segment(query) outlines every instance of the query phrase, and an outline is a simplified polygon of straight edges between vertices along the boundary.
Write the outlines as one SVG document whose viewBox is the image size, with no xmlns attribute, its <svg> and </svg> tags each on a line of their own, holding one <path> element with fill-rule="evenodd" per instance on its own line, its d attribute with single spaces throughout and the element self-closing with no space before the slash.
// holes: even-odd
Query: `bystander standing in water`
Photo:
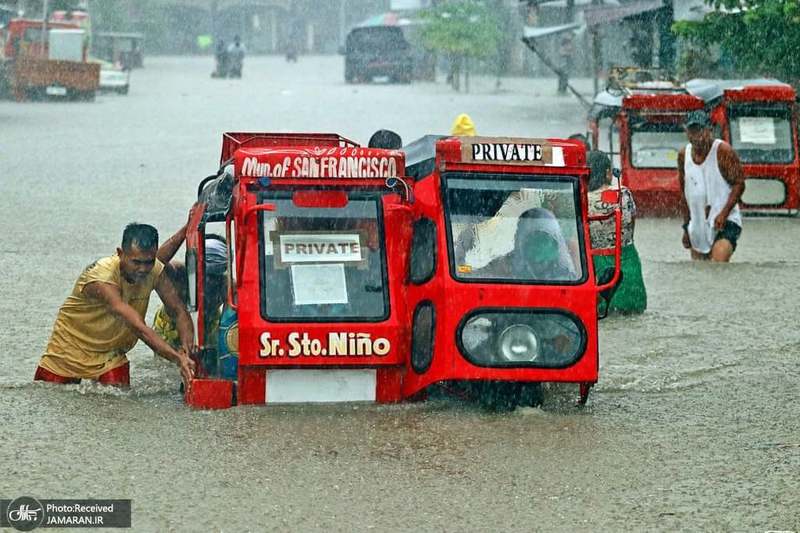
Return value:
<svg viewBox="0 0 800 533">
<path fill-rule="evenodd" d="M 678 173 L 682 195 L 683 227 L 682 241 L 684 248 L 690 249 L 692 259 L 728 262 L 736 248 L 742 229 L 742 220 L 738 203 L 745 189 L 743 170 L 739 157 L 729 143 L 713 138 L 710 117 L 705 111 L 693 111 L 687 116 L 686 133 L 689 143 L 678 155 Z"/>
<path fill-rule="evenodd" d="M 621 242 L 621 261 L 622 279 L 609 305 L 608 310 L 624 313 L 640 313 L 646 310 L 647 298 L 640 258 L 634 243 L 636 208 L 633 196 L 628 188 L 620 186 L 621 191 L 617 194 L 617 188 L 612 186 L 613 179 L 611 162 L 608 156 L 600 151 L 590 151 L 587 158 L 591 172 L 589 182 L 588 204 L 590 216 L 611 214 L 619 201 L 622 215 Z M 615 219 L 611 217 L 604 220 L 590 222 L 591 245 L 593 249 L 610 249 L 616 247 L 616 228 Z M 603 272 L 606 268 L 614 267 L 614 255 L 593 255 L 593 261 L 596 275 Z"/>
<path fill-rule="evenodd" d="M 237 34 L 234 38 L 234 42 L 227 48 L 228 73 L 228 77 L 237 78 L 242 78 L 243 61 L 246 54 L 246 47 L 241 41 L 240 37 Z"/>
<path fill-rule="evenodd" d="M 216 65 L 215 70 L 212 74 L 212 77 L 224 78 L 227 77 L 228 68 L 227 65 L 227 47 L 223 39 L 219 39 L 216 44 L 215 49 L 215 55 Z"/>
</svg>

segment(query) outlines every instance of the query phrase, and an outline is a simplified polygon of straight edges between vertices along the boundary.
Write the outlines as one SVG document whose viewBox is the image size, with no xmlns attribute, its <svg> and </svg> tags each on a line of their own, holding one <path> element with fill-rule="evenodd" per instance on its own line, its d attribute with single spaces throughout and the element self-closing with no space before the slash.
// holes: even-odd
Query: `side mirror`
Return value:
<svg viewBox="0 0 800 533">
<path fill-rule="evenodd" d="M 612 171 L 613 178 L 614 177 L 618 179 L 621 177 L 621 170 L 618 168 L 613 168 Z"/>
<path fill-rule="evenodd" d="M 607 317 L 610 303 L 614 296 L 623 279 L 623 272 L 620 270 L 617 282 L 612 286 L 604 290 L 599 293 L 600 298 L 604 303 L 602 314 L 598 311 L 598 319 L 603 319 Z M 613 279 L 615 272 L 615 267 L 608 267 L 598 276 L 597 283 L 599 285 L 607 284 Z"/>
<path fill-rule="evenodd" d="M 195 250 L 188 250 L 186 253 L 185 262 L 188 280 L 188 307 L 190 312 L 195 312 L 198 310 L 197 299 L 197 256 Z"/>
</svg>

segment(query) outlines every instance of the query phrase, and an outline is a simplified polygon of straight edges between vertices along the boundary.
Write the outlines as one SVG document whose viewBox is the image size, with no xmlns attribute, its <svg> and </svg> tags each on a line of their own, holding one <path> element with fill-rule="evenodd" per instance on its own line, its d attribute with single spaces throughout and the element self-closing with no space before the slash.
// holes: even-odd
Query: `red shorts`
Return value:
<svg viewBox="0 0 800 533">
<path fill-rule="evenodd" d="M 124 365 L 105 372 L 96 379 L 100 384 L 126 387 L 130 386 L 129 367 L 129 363 L 127 361 Z M 33 381 L 43 381 L 60 384 L 76 384 L 81 382 L 80 378 L 63 377 L 47 370 L 40 366 L 38 366 Z"/>
</svg>

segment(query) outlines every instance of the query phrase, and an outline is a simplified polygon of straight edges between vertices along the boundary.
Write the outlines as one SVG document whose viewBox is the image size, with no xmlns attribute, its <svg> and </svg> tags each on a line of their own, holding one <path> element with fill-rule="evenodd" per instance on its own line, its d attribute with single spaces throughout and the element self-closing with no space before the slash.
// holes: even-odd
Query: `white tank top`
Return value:
<svg viewBox="0 0 800 533">
<path fill-rule="evenodd" d="M 718 167 L 718 150 L 721 140 L 715 139 L 710 150 L 702 164 L 698 165 L 693 161 L 691 144 L 686 145 L 684 161 L 684 193 L 689 208 L 690 218 L 688 232 L 693 249 L 701 253 L 710 253 L 717 232 L 714 228 L 714 220 L 727 203 L 732 187 L 723 177 Z M 742 227 L 742 221 L 738 203 L 731 211 L 726 219 Z M 706 207 L 710 208 L 706 218 Z"/>
</svg>

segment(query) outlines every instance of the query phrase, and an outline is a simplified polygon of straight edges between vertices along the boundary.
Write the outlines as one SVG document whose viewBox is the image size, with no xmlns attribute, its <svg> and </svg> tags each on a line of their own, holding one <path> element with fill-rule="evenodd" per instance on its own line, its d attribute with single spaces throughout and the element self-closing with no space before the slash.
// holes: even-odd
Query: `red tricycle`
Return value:
<svg viewBox="0 0 800 533">
<path fill-rule="evenodd" d="M 703 108 L 710 113 L 716 136 L 730 143 L 741 159 L 747 186 L 740 202 L 743 214 L 797 214 L 800 207 L 800 156 L 798 152 L 798 116 L 795 91 L 790 85 L 772 79 L 738 80 L 718 80 L 696 79 L 681 83 L 665 79 L 649 79 L 645 81 L 620 82 L 597 94 L 590 112 L 589 125 L 593 146 L 612 155 L 616 167 L 621 169 L 622 182 L 633 193 L 640 216 L 675 216 L 680 213 L 681 197 L 677 166 L 678 154 L 688 143 L 684 130 L 687 113 Z"/>
<path fill-rule="evenodd" d="M 537 386 L 544 381 L 578 383 L 582 404 L 598 377 L 598 298 L 609 299 L 620 277 L 620 247 L 592 251 L 588 235 L 586 150 L 581 143 L 563 140 L 426 136 L 400 150 L 365 148 L 336 134 L 226 133 L 223 142 L 220 171 L 201 182 L 187 237 L 187 268 L 190 278 L 190 306 L 196 313 L 199 338 L 203 351 L 198 378 L 187 393 L 187 403 L 200 407 L 227 407 L 233 404 L 354 401 L 395 402 L 424 398 L 431 385 L 440 385 L 470 394 L 488 405 L 511 407 L 535 403 Z M 229 257 L 222 317 L 203 300 L 212 291 L 204 271 L 204 236 L 214 224 L 224 226 Z M 591 254 L 614 254 L 617 266 L 595 274 Z M 620 210 L 612 211 L 619 244 Z"/>
</svg>

